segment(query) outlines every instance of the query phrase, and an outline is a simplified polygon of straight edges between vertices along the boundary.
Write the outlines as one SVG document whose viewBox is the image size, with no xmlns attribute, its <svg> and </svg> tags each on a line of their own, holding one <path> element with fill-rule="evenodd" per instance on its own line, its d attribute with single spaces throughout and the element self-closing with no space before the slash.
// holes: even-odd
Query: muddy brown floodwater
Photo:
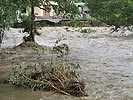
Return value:
<svg viewBox="0 0 133 100">
<path fill-rule="evenodd" d="M 86 85 L 86 92 L 88 96 L 79 98 L 71 97 L 66 96 L 52 92 L 48 92 L 38 91 L 33 92 L 27 89 L 17 88 L 13 86 L 7 85 L 0 85 L 0 100 L 133 100 L 133 32 L 128 31 L 122 32 L 124 33 L 119 32 L 115 32 L 109 35 L 110 28 L 106 27 L 91 27 L 90 30 L 96 30 L 96 32 L 92 31 L 91 33 L 83 33 L 79 32 L 77 28 L 55 27 L 45 27 L 40 30 L 42 36 L 36 36 L 36 40 L 38 44 L 43 45 L 50 48 L 55 45 L 55 41 L 59 38 L 62 38 L 59 44 L 65 43 L 69 45 L 70 49 L 69 60 L 80 65 L 82 69 L 80 70 L 81 76 L 85 81 Z M 42 62 L 48 62 L 51 56 L 48 52 L 41 52 L 38 50 L 24 50 L 12 51 L 9 49 L 4 49 L 6 50 L 1 49 L 0 54 L 1 52 L 0 59 L 0 77 L 1 81 L 8 76 L 8 73 L 13 66 L 18 66 L 21 64 L 25 65 L 26 64 L 32 64 Z M 14 46 L 20 44 L 22 41 L 22 36 L 27 35 L 25 34 L 19 33 L 21 29 L 11 29 L 5 36 L 1 48 L 5 48 Z"/>
</svg>

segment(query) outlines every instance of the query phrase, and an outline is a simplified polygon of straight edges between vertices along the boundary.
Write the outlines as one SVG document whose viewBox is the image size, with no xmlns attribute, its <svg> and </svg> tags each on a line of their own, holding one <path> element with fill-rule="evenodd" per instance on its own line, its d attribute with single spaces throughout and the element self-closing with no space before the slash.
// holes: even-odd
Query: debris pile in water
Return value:
<svg viewBox="0 0 133 100">
<path fill-rule="evenodd" d="M 37 89 L 46 90 L 56 90 L 56 91 L 67 95 L 82 96 L 84 95 L 84 88 L 85 86 L 84 81 L 83 81 L 79 79 L 79 74 L 74 70 L 80 66 L 78 65 L 71 64 L 66 67 L 65 65 L 61 64 L 60 64 L 56 66 L 48 66 L 44 64 L 39 64 L 41 65 L 29 66 L 31 65 L 24 67 L 20 66 L 20 67 L 13 68 L 13 72 L 11 76 L 9 81 L 15 85 L 20 86 L 26 87 L 27 88 L 31 88 L 33 90 Z"/>
<path fill-rule="evenodd" d="M 55 90 L 58 92 L 71 96 L 71 95 L 76 96 L 81 96 L 85 95 L 85 90 L 84 92 L 85 85 L 84 81 L 79 78 L 80 77 L 77 69 L 80 68 L 79 64 L 77 64 L 69 63 L 67 59 L 66 60 L 69 49 L 69 47 L 65 44 L 62 45 L 53 47 L 53 52 L 51 57 L 51 61 L 47 63 L 46 62 L 33 65 L 23 66 L 13 68 L 11 76 L 9 81 L 15 85 L 20 86 L 27 87 L 25 88 L 30 88 L 33 90 L 37 89 L 46 90 Z M 55 60 L 54 61 L 53 57 L 56 53 L 56 57 L 57 56 Z M 25 44 L 20 44 L 23 45 L 25 46 Z"/>
</svg>

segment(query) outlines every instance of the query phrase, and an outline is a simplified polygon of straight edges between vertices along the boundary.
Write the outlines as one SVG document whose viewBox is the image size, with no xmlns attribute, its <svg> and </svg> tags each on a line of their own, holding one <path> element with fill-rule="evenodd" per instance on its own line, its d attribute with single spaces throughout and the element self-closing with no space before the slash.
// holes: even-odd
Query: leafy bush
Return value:
<svg viewBox="0 0 133 100">
<path fill-rule="evenodd" d="M 133 1 L 131 0 L 89 0 L 88 2 L 90 10 L 91 10 L 91 15 L 95 17 L 95 18 L 101 22 L 105 23 L 110 26 L 115 26 L 115 30 L 116 30 L 120 27 L 122 26 L 127 27 L 133 25 Z"/>
</svg>

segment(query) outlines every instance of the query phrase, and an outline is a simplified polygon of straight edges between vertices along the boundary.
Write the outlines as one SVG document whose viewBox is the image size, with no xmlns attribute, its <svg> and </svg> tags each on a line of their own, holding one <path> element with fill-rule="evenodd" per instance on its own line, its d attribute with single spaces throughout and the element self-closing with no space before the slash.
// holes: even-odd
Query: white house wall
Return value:
<svg viewBox="0 0 133 100">
<path fill-rule="evenodd" d="M 39 16 L 43 17 L 44 15 L 43 14 L 43 10 L 37 7 L 34 8 L 35 16 Z"/>
</svg>

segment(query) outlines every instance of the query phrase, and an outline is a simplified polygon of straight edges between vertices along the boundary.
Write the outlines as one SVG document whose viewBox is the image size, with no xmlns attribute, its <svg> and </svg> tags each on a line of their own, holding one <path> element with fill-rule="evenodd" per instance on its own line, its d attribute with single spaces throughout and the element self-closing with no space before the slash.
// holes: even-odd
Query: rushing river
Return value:
<svg viewBox="0 0 133 100">
<path fill-rule="evenodd" d="M 81 75 L 85 81 L 86 85 L 86 93 L 89 95 L 86 97 L 77 98 L 73 97 L 69 97 L 59 94 L 57 94 L 53 92 L 48 92 L 38 91 L 34 92 L 30 90 L 21 88 L 16 88 L 12 86 L 8 85 L 1 85 L 0 88 L 0 100 L 133 100 L 133 34 L 128 31 L 123 34 L 115 33 L 109 34 L 109 29 L 107 28 L 91 28 L 97 30 L 96 32 L 92 33 L 82 33 L 75 31 L 71 30 L 67 31 L 66 30 L 62 28 L 57 28 L 51 27 L 49 28 L 44 28 L 40 31 L 43 32 L 47 32 L 41 35 L 43 36 L 41 38 L 37 36 L 36 38 L 37 42 L 41 44 L 42 45 L 48 46 L 50 47 L 54 45 L 56 40 L 60 37 L 65 38 L 60 41 L 60 43 L 65 43 L 69 45 L 70 49 L 70 51 L 69 60 L 76 63 L 79 63 L 82 69 L 80 71 Z M 23 56 L 23 58 L 27 58 L 28 57 L 25 53 L 25 57 L 23 54 L 22 56 L 17 58 L 17 61 L 20 57 L 20 61 L 26 62 L 27 60 L 22 59 Z M 33 59 L 37 57 L 38 56 L 32 55 L 31 54 L 31 59 L 28 60 L 29 62 L 33 62 L 33 60 L 37 62 L 39 60 Z M 10 46 L 11 45 L 5 39 L 5 46 L 3 43 L 2 47 Z M 43 57 L 47 58 L 47 56 L 41 55 L 40 59 L 38 59 L 43 61 Z M 21 41 L 17 39 L 14 41 L 17 41 L 15 45 Z M 10 42 L 11 41 L 12 41 L 10 37 L 7 36 Z M 11 46 L 12 46 L 14 42 L 12 42 Z"/>
<path fill-rule="evenodd" d="M 21 88 L 15 87 L 11 85 L 1 84 L 0 87 L 0 100 L 39 100 L 41 97 L 41 93 L 38 91 L 34 92 L 30 90 Z"/>
</svg>

